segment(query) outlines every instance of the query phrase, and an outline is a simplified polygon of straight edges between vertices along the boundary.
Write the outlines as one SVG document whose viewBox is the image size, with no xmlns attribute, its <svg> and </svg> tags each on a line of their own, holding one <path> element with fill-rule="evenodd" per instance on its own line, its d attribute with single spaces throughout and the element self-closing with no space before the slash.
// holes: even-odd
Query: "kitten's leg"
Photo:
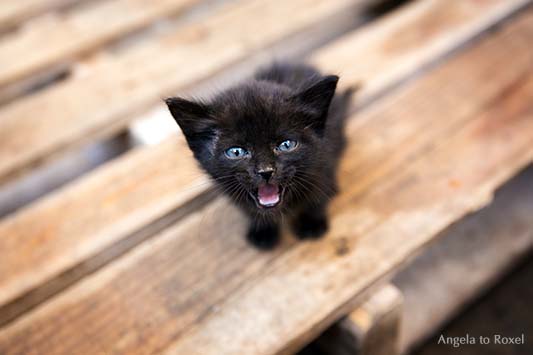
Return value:
<svg viewBox="0 0 533 355">
<path fill-rule="evenodd" d="M 301 210 L 292 221 L 292 228 L 297 237 L 301 239 L 316 239 L 321 237 L 328 229 L 328 221 L 326 211 L 327 204 L 324 203 L 318 206 L 307 206 L 307 208 L 302 208 Z"/>
<path fill-rule="evenodd" d="M 280 239 L 279 225 L 274 222 L 268 222 L 262 221 L 252 220 L 247 236 L 248 241 L 255 246 L 260 249 L 266 250 L 271 249 L 277 245 Z"/>
</svg>

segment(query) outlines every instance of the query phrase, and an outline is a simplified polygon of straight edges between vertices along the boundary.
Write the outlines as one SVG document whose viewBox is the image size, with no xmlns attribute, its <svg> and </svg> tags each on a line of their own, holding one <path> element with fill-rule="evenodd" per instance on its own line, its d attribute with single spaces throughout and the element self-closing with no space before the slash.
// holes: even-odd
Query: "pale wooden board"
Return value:
<svg viewBox="0 0 533 355">
<path fill-rule="evenodd" d="M 207 189 L 209 185 L 192 160 L 190 153 L 181 140 L 177 142 L 173 139 L 158 146 L 140 149 L 98 170 L 85 179 L 66 187 L 37 203 L 4 220 L 0 225 L 0 235 L 15 235 L 17 238 L 0 238 L 0 253 L 4 262 L 0 266 L 0 304 L 4 304 L 96 253 L 139 228 L 186 202 L 195 195 Z M 434 32 L 434 37 L 428 37 L 416 47 L 417 53 L 422 53 L 420 65 L 437 58 L 453 47 L 443 47 L 436 50 L 433 44 L 440 41 L 442 35 L 449 36 L 455 29 L 460 32 L 456 39 L 458 43 L 475 34 L 474 30 L 466 34 L 454 17 L 447 20 L 455 26 L 450 28 L 442 27 L 440 32 Z M 362 133 L 354 133 L 356 141 L 366 141 L 367 161 L 358 174 L 377 164 L 371 149 L 380 150 L 386 144 L 376 145 L 378 137 L 361 136 Z M 401 77 L 392 73 L 397 70 L 395 56 L 386 56 L 389 60 L 373 61 L 379 67 L 372 70 L 379 77 L 392 79 Z M 421 12 L 418 3 L 396 15 L 408 18 L 416 26 L 424 16 L 432 16 L 432 10 L 440 11 L 440 6 L 429 8 L 421 4 L 429 12 Z M 345 61 L 347 51 L 342 51 L 342 47 L 335 45 L 317 53 L 316 57 L 326 60 L 328 51 L 332 53 L 327 63 L 334 68 L 339 50 L 343 53 L 340 60 Z M 463 16 L 465 26 L 481 31 L 484 27 L 476 27 L 469 23 L 486 23 L 485 14 L 478 11 L 468 11 Z M 379 33 L 384 26 L 394 32 L 398 28 L 390 25 L 390 21 L 401 24 L 400 28 L 406 28 L 409 22 L 399 21 L 394 15 L 372 26 Z M 365 38 L 353 37 L 352 41 L 341 40 L 344 46 L 358 48 L 357 43 Z M 367 30 L 367 34 L 383 45 L 389 40 L 387 32 L 379 41 L 373 31 Z M 377 87 L 372 84 L 373 78 L 368 77 L 363 83 L 362 95 L 365 96 L 366 87 Z M 359 83 L 358 77 L 348 76 L 343 85 Z M 382 89 L 395 83 L 381 80 Z M 391 111 L 389 120 L 394 123 L 398 115 Z M 366 51 L 370 58 L 378 57 L 373 51 Z M 488 89 L 495 90 L 503 79 Z M 427 54 L 419 48 L 425 48 L 434 55 Z M 367 119 L 357 118 L 357 124 Z M 365 54 L 358 57 L 365 62 Z M 355 156 L 361 152 L 349 152 Z M 493 16 L 490 10 L 486 16 Z M 379 50 L 380 46 L 376 44 L 375 49 Z M 420 17 L 412 16 L 416 12 Z M 517 70 L 523 67 L 517 64 Z M 412 132 L 419 128 L 414 126 Z"/>
<path fill-rule="evenodd" d="M 167 351 L 179 354 L 267 354 L 293 351 L 355 306 L 358 294 L 372 286 L 428 242 L 447 225 L 488 202 L 494 189 L 533 158 L 533 100 L 533 73 L 530 66 L 532 54 L 529 44 L 533 35 L 533 13 L 529 12 L 484 40 L 352 120 L 348 128 L 351 139 L 348 152 L 359 151 L 362 155 L 350 155 L 344 160 L 340 194 L 332 206 L 331 232 L 323 240 L 312 243 L 295 243 L 293 239 L 285 239 L 283 246 L 270 253 L 259 253 L 243 241 L 246 224 L 242 216 L 222 199 L 138 247 L 128 254 L 5 327 L 0 334 L 0 350 L 7 353 L 21 351 L 94 353 L 100 351 L 138 353 Z M 502 66 L 510 58 L 515 58 L 514 66 Z M 365 168 L 363 175 L 345 173 Z M 391 114 L 397 120 L 395 125 L 390 124 Z M 406 155 L 396 156 L 397 151 L 408 151 Z M 486 73 L 491 73 L 493 80 L 486 80 Z"/>
<path fill-rule="evenodd" d="M 37 15 L 42 12 L 54 10 L 83 0 L 15 0 L 17 1 L 9 0 L 0 0 L 0 30 L 9 29 L 9 28 L 20 24 L 29 17 Z"/>
<path fill-rule="evenodd" d="M 12 35 L 0 39 L 0 87 L 24 78 L 52 66 L 71 61 L 78 55 L 89 53 L 111 41 L 132 32 L 150 25 L 159 19 L 173 16 L 199 2 L 199 0 L 154 0 L 150 1 L 130 0 L 105 0 L 85 4 L 65 14 L 46 14 L 31 21 L 23 28 Z"/>
<path fill-rule="evenodd" d="M 44 91 L 13 103 L 0 110 L 0 183 L 10 180 L 62 152 L 92 140 L 115 132 L 124 127 L 133 114 L 145 110 L 165 96 L 174 93 L 244 57 L 288 35 L 318 22 L 355 4 L 362 4 L 367 0 L 358 0 L 354 2 L 348 0 L 326 1 L 297 0 L 289 2 L 278 0 L 266 2 L 257 0 L 251 2 L 232 4 L 219 11 L 219 15 L 198 24 L 192 24 L 171 35 L 164 36 L 102 61 L 92 66 L 86 76 L 69 79 Z M 459 10 L 443 12 L 443 26 L 428 34 L 427 41 L 439 37 L 452 38 L 447 42 L 442 39 L 436 49 L 442 50 L 472 35 L 496 20 L 524 6 L 529 0 L 497 0 L 488 2 L 470 1 L 471 6 L 456 4 Z M 384 35 L 405 30 L 399 24 L 380 36 L 384 47 L 376 48 L 385 58 L 390 56 L 391 40 Z M 411 45 L 407 46 L 411 52 L 417 52 L 419 47 Z M 290 16 L 291 21 L 277 21 Z M 407 55 L 400 50 L 398 55 Z M 430 49 L 421 52 L 434 52 Z M 438 10 L 443 10 L 439 3 Z M 426 10 L 431 13 L 431 6 Z"/>
</svg>

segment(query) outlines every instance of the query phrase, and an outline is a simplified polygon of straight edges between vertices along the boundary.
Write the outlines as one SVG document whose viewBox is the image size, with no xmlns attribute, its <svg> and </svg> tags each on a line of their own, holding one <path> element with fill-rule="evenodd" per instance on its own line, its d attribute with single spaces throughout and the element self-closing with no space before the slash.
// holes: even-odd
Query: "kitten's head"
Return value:
<svg viewBox="0 0 533 355">
<path fill-rule="evenodd" d="M 324 133 L 328 111 L 338 80 L 338 76 L 327 76 L 316 79 L 306 87 L 297 90 L 267 81 L 256 81 L 230 89 L 216 97 L 210 102 L 195 102 L 179 98 L 168 98 L 166 102 L 173 116 L 181 128 L 193 153 L 202 166 L 213 178 L 235 201 L 259 212 L 267 212 L 281 211 L 295 193 L 305 194 L 306 188 L 303 182 L 313 178 L 324 166 L 324 157 L 328 148 L 322 138 Z"/>
</svg>

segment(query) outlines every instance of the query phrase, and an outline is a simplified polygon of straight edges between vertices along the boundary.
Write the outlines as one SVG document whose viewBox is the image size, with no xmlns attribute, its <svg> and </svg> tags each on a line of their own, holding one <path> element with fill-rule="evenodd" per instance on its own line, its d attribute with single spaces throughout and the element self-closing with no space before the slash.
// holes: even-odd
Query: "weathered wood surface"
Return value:
<svg viewBox="0 0 533 355">
<path fill-rule="evenodd" d="M 459 222 L 446 231 L 435 244 L 428 247 L 391 281 L 400 288 L 404 297 L 404 307 L 401 340 L 402 353 L 407 353 L 442 327 L 476 298 L 492 287 L 521 260 L 533 251 L 533 183 L 533 165 L 509 182 L 497 192 L 491 205 Z"/>
<path fill-rule="evenodd" d="M 115 39 L 148 26 L 158 19 L 170 17 L 196 4 L 199 0 L 158 0 L 154 1 L 122 0 L 93 1 L 66 13 L 46 14 L 29 22 L 20 30 L 0 40 L 0 87 L 14 82 L 52 66 L 72 61 L 76 56 L 89 53 Z"/>
<path fill-rule="evenodd" d="M 533 159 L 533 80 L 531 40 L 533 36 L 533 12 L 528 11 L 422 77 L 351 120 L 348 127 L 350 142 L 341 169 L 341 192 L 332 205 L 331 230 L 324 239 L 311 243 L 296 243 L 290 238 L 273 253 L 259 253 L 244 242 L 245 220 L 222 198 L 137 247 L 131 252 L 5 327 L 0 333 L 0 352 L 90 353 L 107 352 L 190 354 L 268 354 L 294 351 L 351 309 L 360 301 L 356 296 L 383 278 L 433 239 L 438 232 L 464 215 L 488 203 L 495 188 Z M 512 58 L 513 66 L 504 65 Z"/>
<path fill-rule="evenodd" d="M 83 0 L 15 0 L 17 1 L 9 0 L 0 0 L 0 31 L 7 29 L 20 24 L 23 21 L 32 16 L 38 15 L 39 13 L 60 8 Z"/>
<path fill-rule="evenodd" d="M 373 293 L 370 297 L 348 315 L 321 335 L 317 341 L 324 353 L 330 355 L 399 355 L 399 345 L 400 328 L 402 317 L 403 297 L 400 291 L 392 284 L 386 284 Z"/>
<path fill-rule="evenodd" d="M 181 140 L 172 139 L 161 145 L 139 149 L 96 171 L 86 178 L 62 189 L 1 222 L 0 235 L 17 236 L 10 238 L 0 238 L 0 253 L 4 262 L 0 266 L 0 306 L 7 303 L 115 243 L 150 222 L 183 205 L 196 195 L 207 190 L 209 185 L 192 160 L 189 152 Z M 397 65 L 398 61 L 396 56 L 412 58 L 420 65 L 436 60 L 454 48 L 452 43 L 441 39 L 452 37 L 460 44 L 490 26 L 487 17 L 494 18 L 493 11 L 481 12 L 474 7 L 460 7 L 466 11 L 452 11 L 444 13 L 440 11 L 445 0 L 431 2 L 436 6 L 429 7 L 424 3 L 415 3 L 368 28 L 365 33 L 375 40 L 375 45 L 363 52 L 355 51 L 351 56 L 358 56 L 361 62 L 375 63 L 376 67 L 366 67 L 377 76 L 361 78 L 352 74 L 342 78 L 344 85 L 362 83 L 361 96 L 370 97 L 367 87 L 377 92 L 393 85 L 410 74 L 403 65 Z M 440 27 L 415 45 L 406 46 L 405 51 L 396 50 L 394 55 L 387 51 L 382 52 L 382 48 L 387 48 L 391 34 L 401 30 L 404 35 L 411 37 L 411 33 L 416 32 L 421 20 L 426 17 L 434 17 L 439 15 L 453 14 L 449 17 L 440 18 Z M 318 52 L 313 59 L 326 71 L 339 66 L 336 62 L 347 63 L 349 51 L 342 48 L 360 48 L 359 41 L 367 42 L 364 36 L 350 36 L 351 41 L 339 40 L 344 45 L 333 44 Z M 353 140 L 373 142 L 378 138 L 356 134 Z M 3 320 L 8 319 L 21 308 L 16 307 L 17 311 L 3 309 Z M 516 56 L 525 56 L 525 48 L 518 48 Z M 366 165 L 374 163 L 374 155 L 368 155 Z M 496 90 L 501 82 L 497 82 L 489 89 Z M 373 60 L 379 57 L 378 53 L 383 53 L 383 60 Z M 380 84 L 372 84 L 376 77 Z M 409 55 L 414 50 L 419 56 Z M 354 172 L 346 171 L 347 177 Z M 375 36 L 376 31 L 383 36 Z M 434 43 L 447 43 L 440 46 Z"/>
<path fill-rule="evenodd" d="M 111 56 L 92 66 L 87 75 L 68 78 L 60 84 L 31 96 L 14 102 L 0 110 L 0 184 L 12 179 L 67 150 L 117 131 L 124 127 L 134 114 L 149 108 L 162 97 L 183 89 L 195 82 L 262 48 L 307 26 L 312 26 L 329 16 L 356 5 L 363 6 L 364 0 L 315 1 L 301 0 L 287 2 L 279 0 L 266 2 L 257 0 L 252 2 L 230 4 L 219 11 L 219 15 L 201 23 L 187 26 L 175 33 L 155 38 L 148 42 L 131 48 L 126 52 Z M 440 1 L 432 1 L 426 11 L 433 13 L 432 9 L 436 6 L 441 14 L 431 16 L 440 25 L 427 32 L 428 41 L 436 37 L 449 38 L 450 43 L 442 39 L 436 49 L 449 48 L 453 43 L 469 37 L 484 27 L 524 6 L 530 0 L 497 0 L 485 2 L 471 0 L 450 5 L 457 10 L 442 11 L 443 6 Z M 386 33 L 376 36 L 384 45 L 374 59 L 389 56 L 398 56 L 418 51 L 418 39 L 422 43 L 429 43 L 417 36 L 418 30 L 409 29 L 409 21 L 405 20 L 406 28 L 396 25 Z M 390 34 L 395 27 L 398 32 L 393 35 L 407 42 L 405 46 L 394 44 L 400 42 L 384 40 L 386 34 Z M 348 63 L 358 62 L 347 57 Z M 290 17 L 292 21 L 278 21 Z M 423 24 L 423 20 L 418 20 L 418 25 Z M 357 49 L 366 48 L 362 44 Z M 450 33 L 444 33 L 451 27 Z"/>
<path fill-rule="evenodd" d="M 494 24 L 499 22 L 531 2 L 530 0 L 522 1 L 463 1 L 455 2 L 436 0 L 423 0 L 409 6 L 405 6 L 388 15 L 386 20 L 356 31 L 331 45 L 313 58 L 314 63 L 332 72 L 339 73 L 342 77 L 340 85 L 360 81 L 365 86 L 358 96 L 360 102 L 381 92 L 392 83 L 397 83 L 402 78 L 422 72 L 428 64 L 457 48 Z M 389 66 L 395 70 L 383 70 Z"/>
<path fill-rule="evenodd" d="M 43 91 L 9 104 L 0 110 L 0 184 L 29 168 L 53 157 L 55 153 L 116 132 L 125 126 L 132 115 L 161 102 L 161 98 L 196 82 L 261 49 L 343 11 L 350 10 L 353 6 L 362 4 L 366 0 L 299 0 L 289 1 L 275 0 L 266 2 L 261 0 L 246 1 L 242 0 L 223 6 L 212 15 L 202 21 L 183 26 L 171 33 L 155 36 L 149 41 L 142 41 L 138 45 L 132 44 L 128 49 L 88 66 L 85 75 L 76 75 Z M 278 21 L 289 17 L 292 21 Z"/>
</svg>

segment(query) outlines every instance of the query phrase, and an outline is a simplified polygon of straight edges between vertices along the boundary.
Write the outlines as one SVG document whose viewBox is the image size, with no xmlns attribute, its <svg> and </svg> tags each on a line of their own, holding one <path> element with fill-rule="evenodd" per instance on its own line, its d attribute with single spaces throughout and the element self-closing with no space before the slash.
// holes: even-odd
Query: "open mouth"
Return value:
<svg viewBox="0 0 533 355">
<path fill-rule="evenodd" d="M 265 183 L 267 184 L 261 184 L 258 188 L 254 197 L 259 207 L 266 208 L 272 208 L 276 206 L 280 203 L 282 198 L 283 190 L 281 186 L 277 184 Z"/>
</svg>

